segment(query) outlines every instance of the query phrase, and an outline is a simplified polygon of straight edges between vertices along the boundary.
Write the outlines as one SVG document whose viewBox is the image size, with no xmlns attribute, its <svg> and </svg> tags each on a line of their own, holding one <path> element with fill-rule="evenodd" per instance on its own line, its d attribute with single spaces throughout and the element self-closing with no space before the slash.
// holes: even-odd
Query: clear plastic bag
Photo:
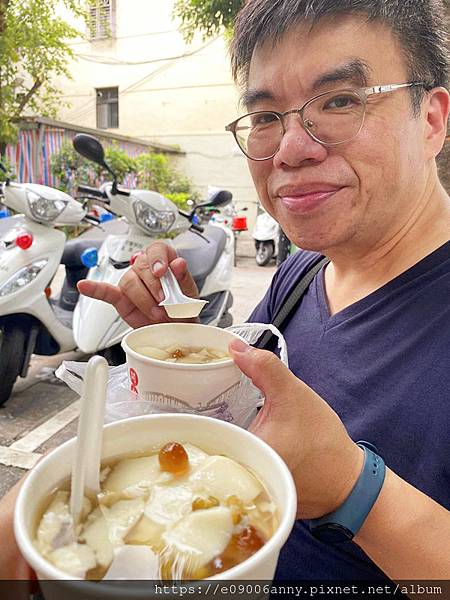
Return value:
<svg viewBox="0 0 450 600">
<path fill-rule="evenodd" d="M 262 405 L 263 399 L 260 392 L 245 375 L 241 374 L 239 386 L 235 387 L 226 399 L 222 399 L 218 404 L 205 406 L 194 410 L 187 407 L 179 408 L 152 400 L 144 400 L 137 394 L 130 391 L 126 364 L 109 368 L 109 372 L 105 418 L 107 423 L 131 417 L 150 414 L 181 412 L 203 415 L 228 421 L 245 428 L 249 425 L 256 415 L 257 408 Z M 240 336 L 250 344 L 254 344 L 268 329 L 277 337 L 280 358 L 288 367 L 288 360 L 286 343 L 282 335 L 273 325 L 258 323 L 246 323 L 227 328 Z M 63 381 L 73 390 L 81 396 L 83 378 L 87 362 L 64 361 L 56 372 L 56 376 Z"/>
</svg>

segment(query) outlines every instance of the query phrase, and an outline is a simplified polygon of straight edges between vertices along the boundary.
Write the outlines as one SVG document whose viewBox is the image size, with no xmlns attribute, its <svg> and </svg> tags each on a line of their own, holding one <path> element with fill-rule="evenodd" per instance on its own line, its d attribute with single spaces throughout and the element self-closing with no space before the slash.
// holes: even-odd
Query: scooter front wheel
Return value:
<svg viewBox="0 0 450 600">
<path fill-rule="evenodd" d="M 18 325 L 10 322 L 0 323 L 0 406 L 4 404 L 10 397 L 15 382 L 22 369 L 23 362 L 26 349 L 27 332 Z"/>
<path fill-rule="evenodd" d="M 274 248 L 272 242 L 260 242 L 257 248 L 256 253 L 255 259 L 258 266 L 265 266 L 269 263 L 272 258 L 274 252 Z"/>
</svg>

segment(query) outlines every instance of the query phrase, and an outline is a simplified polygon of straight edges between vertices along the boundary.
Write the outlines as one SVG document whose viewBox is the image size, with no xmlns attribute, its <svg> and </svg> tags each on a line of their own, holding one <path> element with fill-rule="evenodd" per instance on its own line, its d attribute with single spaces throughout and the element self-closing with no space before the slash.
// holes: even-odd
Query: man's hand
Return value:
<svg viewBox="0 0 450 600">
<path fill-rule="evenodd" d="M 78 283 L 78 289 L 81 294 L 106 302 L 114 306 L 119 314 L 131 327 L 136 328 L 156 323 L 171 322 L 164 308 L 158 306 L 164 297 L 159 278 L 166 273 L 169 265 L 178 281 L 183 292 L 190 297 L 198 297 L 197 287 L 188 270 L 186 260 L 177 257 L 176 251 L 170 246 L 162 242 L 154 242 L 137 259 L 131 268 L 124 275 L 117 286 L 102 282 L 96 282 L 89 280 L 83 280 Z"/>
<path fill-rule="evenodd" d="M 310 388 L 291 373 L 275 355 L 270 352 L 255 349 L 238 340 L 232 342 L 229 349 L 236 364 L 262 392 L 265 398 L 265 404 L 250 428 L 252 432 L 265 441 L 281 455 L 293 475 L 298 493 L 298 517 L 305 519 L 320 517 L 333 511 L 348 497 L 362 469 L 363 461 L 363 451 L 351 440 L 337 414 Z"/>
</svg>

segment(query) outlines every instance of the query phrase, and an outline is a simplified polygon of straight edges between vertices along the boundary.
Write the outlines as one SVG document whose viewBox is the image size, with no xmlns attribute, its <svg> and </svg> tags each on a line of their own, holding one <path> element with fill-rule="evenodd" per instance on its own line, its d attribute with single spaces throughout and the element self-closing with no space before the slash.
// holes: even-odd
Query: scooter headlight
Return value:
<svg viewBox="0 0 450 600">
<path fill-rule="evenodd" d="M 55 220 L 62 212 L 67 205 L 67 201 L 62 199 L 53 199 L 45 198 L 30 190 L 27 190 L 27 198 L 29 207 L 33 217 L 38 221 L 50 222 Z"/>
<path fill-rule="evenodd" d="M 136 200 L 133 205 L 137 223 L 147 231 L 152 234 L 159 234 L 166 233 L 171 228 L 175 221 L 176 217 L 173 211 L 158 211 L 153 209 L 145 202 L 141 200 Z"/>
<path fill-rule="evenodd" d="M 48 259 L 40 259 L 42 260 L 35 261 L 22 268 L 18 271 L 4 283 L 0 287 L 0 298 L 14 293 L 33 282 L 39 274 L 45 267 L 48 263 Z"/>
</svg>

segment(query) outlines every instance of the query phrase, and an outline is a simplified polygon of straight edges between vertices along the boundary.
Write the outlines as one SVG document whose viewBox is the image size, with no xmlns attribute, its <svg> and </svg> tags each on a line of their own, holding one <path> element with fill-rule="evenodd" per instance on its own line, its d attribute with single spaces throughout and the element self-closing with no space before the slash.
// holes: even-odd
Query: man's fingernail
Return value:
<svg viewBox="0 0 450 600">
<path fill-rule="evenodd" d="M 164 266 L 162 262 L 161 261 L 157 261 L 153 263 L 152 268 L 153 273 L 156 274 L 157 271 L 161 270 Z"/>
<path fill-rule="evenodd" d="M 229 347 L 233 352 L 240 353 L 245 353 L 251 350 L 253 348 L 252 347 L 243 341 L 241 340 L 236 339 L 231 342 Z"/>
</svg>

